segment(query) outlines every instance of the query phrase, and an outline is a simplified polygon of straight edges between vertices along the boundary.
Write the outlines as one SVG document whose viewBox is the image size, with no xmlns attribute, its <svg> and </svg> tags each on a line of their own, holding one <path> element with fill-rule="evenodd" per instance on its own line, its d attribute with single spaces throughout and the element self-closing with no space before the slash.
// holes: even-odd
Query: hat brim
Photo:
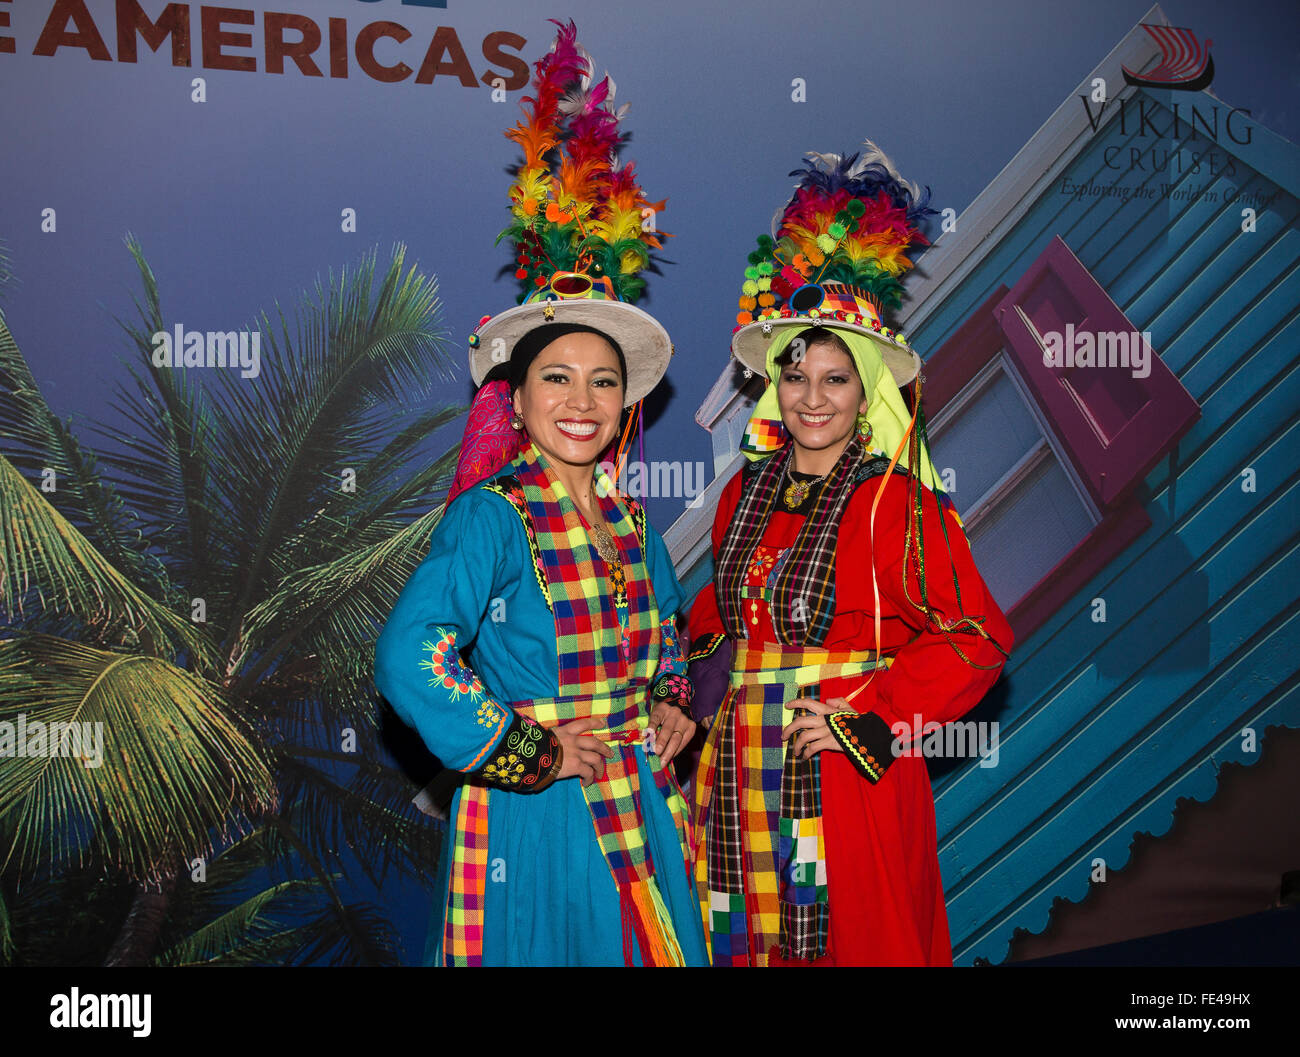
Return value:
<svg viewBox="0 0 1300 1057">
<path fill-rule="evenodd" d="M 911 383 L 919 373 L 922 363 L 918 354 L 909 347 L 902 346 L 870 328 L 846 323 L 832 318 L 814 318 L 801 316 L 749 323 L 737 330 L 732 339 L 732 354 L 748 369 L 761 376 L 767 375 L 767 361 L 769 350 L 792 330 L 803 330 L 820 326 L 835 330 L 844 330 L 863 335 L 872 341 L 897 384 L 901 388 Z"/>
<path fill-rule="evenodd" d="M 499 363 L 507 362 L 517 342 L 535 328 L 551 323 L 568 323 L 589 326 L 607 335 L 618 344 L 623 353 L 627 372 L 625 406 L 631 406 L 651 392 L 664 375 L 674 347 L 664 327 L 644 310 L 618 300 L 557 299 L 529 303 L 511 308 L 491 318 L 477 332 L 477 345 L 470 348 L 470 368 L 475 385 L 481 385 L 488 372 Z"/>
</svg>

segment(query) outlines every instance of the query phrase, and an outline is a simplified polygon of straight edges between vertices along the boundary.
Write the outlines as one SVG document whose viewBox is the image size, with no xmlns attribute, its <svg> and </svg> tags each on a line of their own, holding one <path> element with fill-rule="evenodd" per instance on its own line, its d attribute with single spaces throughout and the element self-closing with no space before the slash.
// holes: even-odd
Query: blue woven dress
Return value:
<svg viewBox="0 0 1300 1057">
<path fill-rule="evenodd" d="M 439 868 L 425 962 L 429 964 L 562 965 L 709 964 L 691 872 L 687 808 L 672 774 L 643 743 L 653 681 L 664 674 L 686 672 L 673 619 L 683 600 L 665 546 L 633 501 L 610 496 L 601 500 L 622 559 L 608 566 L 572 532 L 567 539 L 546 529 L 572 523 L 577 510 L 533 447 L 497 474 L 455 498 L 432 534 L 429 553 L 407 582 L 376 645 L 375 681 L 384 696 L 445 766 L 467 774 L 450 807 L 447 838 Z M 608 730 L 596 732 L 617 749 L 604 778 L 585 791 L 577 779 L 560 780 L 535 794 L 501 787 L 524 768 L 508 740 L 519 712 L 547 727 L 584 714 L 606 717 Z M 594 633 L 573 649 L 575 580 L 568 567 L 589 570 L 581 585 L 588 599 L 598 597 Z M 582 686 L 575 694 L 574 671 L 582 673 Z"/>
</svg>

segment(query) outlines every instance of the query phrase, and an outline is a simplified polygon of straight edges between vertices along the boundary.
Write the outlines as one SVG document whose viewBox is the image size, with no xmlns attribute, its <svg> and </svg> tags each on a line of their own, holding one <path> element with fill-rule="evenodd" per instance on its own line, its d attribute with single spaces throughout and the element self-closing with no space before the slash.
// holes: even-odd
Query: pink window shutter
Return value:
<svg viewBox="0 0 1300 1057">
<path fill-rule="evenodd" d="M 1128 344 L 1145 340 L 1057 235 L 993 311 L 1006 343 L 1006 348 L 1057 433 L 1095 502 L 1104 510 L 1119 501 L 1135 487 L 1199 416 L 1200 407 L 1153 350 L 1148 349 L 1149 375 L 1135 378 L 1132 366 L 1055 366 L 1047 364 L 1040 335 L 1056 334 L 1062 346 L 1072 344 L 1066 339 L 1091 332 L 1095 349 L 1102 333 L 1126 335 Z"/>
</svg>

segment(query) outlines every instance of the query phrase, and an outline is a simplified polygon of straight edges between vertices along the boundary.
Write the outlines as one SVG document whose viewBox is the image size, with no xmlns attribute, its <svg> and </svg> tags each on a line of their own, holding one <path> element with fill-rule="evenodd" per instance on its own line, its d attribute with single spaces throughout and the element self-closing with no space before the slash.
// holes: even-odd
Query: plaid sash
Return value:
<svg viewBox="0 0 1300 1057">
<path fill-rule="evenodd" d="M 819 487 L 814 507 L 806 518 L 774 584 L 770 607 L 772 624 L 779 643 L 790 645 L 815 645 L 824 642 L 834 615 L 834 563 L 837 533 L 843 511 L 854 489 L 852 484 L 866 451 L 862 438 L 855 432 L 836 464 Z M 739 638 L 745 635 L 740 599 L 748 564 L 760 542 L 781 489 L 785 468 L 793 454 L 793 444 L 787 444 L 781 451 L 753 465 L 736 509 L 719 548 L 715 568 L 715 581 L 720 614 L 730 637 Z"/>
<path fill-rule="evenodd" d="M 889 666 L 890 658 L 879 659 L 872 651 L 830 651 L 818 648 L 752 646 L 743 639 L 735 643 L 730 688 L 716 716 L 700 758 L 696 781 L 695 833 L 700 843 L 696 858 L 696 880 L 714 965 L 766 965 L 774 948 L 783 958 L 808 960 L 825 955 L 829 930 L 829 907 L 821 806 L 819 759 L 794 760 L 792 745 L 781 742 L 781 729 L 795 717 L 798 697 L 821 698 L 821 684 Z"/>
<path fill-rule="evenodd" d="M 654 864 L 646 842 L 636 752 L 648 725 L 645 693 L 658 668 L 660 647 L 659 616 L 645 563 L 643 514 L 635 503 L 617 501 L 611 481 L 599 470 L 596 477 L 598 501 L 621 553 L 626 585 L 627 661 L 622 648 L 623 633 L 610 595 L 606 566 L 591 543 L 573 502 L 530 444 L 510 463 L 512 500 L 524 523 L 555 619 L 560 695 L 554 698 L 509 702 L 512 708 L 546 727 L 593 715 L 607 721 L 594 735 L 616 746 L 616 755 L 606 763 L 604 776 L 583 790 L 601 849 L 618 889 L 623 917 L 625 962 L 631 964 L 635 936 L 647 965 L 682 964 L 683 958 L 666 908 L 654 878 Z M 485 787 L 468 783 L 462 787 L 457 814 L 443 947 L 445 965 L 481 965 L 489 806 L 493 794 Z M 684 866 L 690 874 L 688 811 L 674 777 L 654 755 L 650 760 L 658 792 L 669 806 L 682 841 Z"/>
</svg>

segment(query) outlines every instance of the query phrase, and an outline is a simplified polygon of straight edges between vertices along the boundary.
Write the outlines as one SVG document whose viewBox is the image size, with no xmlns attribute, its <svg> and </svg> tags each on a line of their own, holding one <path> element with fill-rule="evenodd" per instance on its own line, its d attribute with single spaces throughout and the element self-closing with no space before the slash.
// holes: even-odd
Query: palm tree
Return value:
<svg viewBox="0 0 1300 1057">
<path fill-rule="evenodd" d="M 45 878 L 44 899 L 91 866 L 132 884 L 130 902 L 104 960 L 109 964 L 282 960 L 381 963 L 398 960 L 395 931 L 374 906 L 350 899 L 342 880 L 354 869 L 377 887 L 392 870 L 423 874 L 436 858 L 436 837 L 411 802 L 414 786 L 383 762 L 369 663 L 377 630 L 425 548 L 457 450 L 409 470 L 423 443 L 463 409 L 425 407 L 431 385 L 448 370 L 435 281 L 406 266 L 400 245 L 379 278 L 373 251 L 355 268 L 316 286 L 290 321 L 280 310 L 260 316 L 261 372 L 254 380 L 229 369 L 198 371 L 153 366 L 154 334 L 166 330 L 157 283 L 136 240 L 126 240 L 145 288 L 135 321 L 122 324 L 137 357 L 114 405 L 130 431 L 100 425 L 101 450 L 92 451 L 50 411 L 0 315 L 0 606 L 11 614 L 0 645 L 0 721 L 25 716 L 103 723 L 105 756 L 99 768 L 71 759 L 19 759 L 0 770 L 0 928 L 0 960 L 14 956 L 22 930 L 20 882 Z"/>
</svg>

